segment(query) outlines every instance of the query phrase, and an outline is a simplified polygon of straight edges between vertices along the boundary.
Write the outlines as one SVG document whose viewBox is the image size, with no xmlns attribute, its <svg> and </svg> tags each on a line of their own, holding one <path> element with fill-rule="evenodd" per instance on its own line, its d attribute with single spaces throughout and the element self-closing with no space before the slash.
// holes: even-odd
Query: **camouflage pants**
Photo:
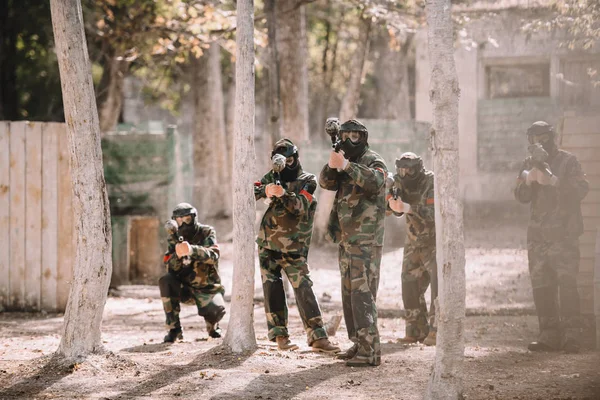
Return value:
<svg viewBox="0 0 600 400">
<path fill-rule="evenodd" d="M 360 246 L 344 244 L 339 245 L 339 264 L 341 276 L 341 284 L 343 311 L 349 339 L 358 345 L 357 357 L 365 360 L 374 365 L 379 365 L 381 361 L 380 339 L 377 324 L 377 315 L 376 300 L 380 274 L 380 265 L 382 254 L 382 246 Z"/>
<path fill-rule="evenodd" d="M 411 242 L 407 242 L 404 248 L 404 252 L 401 277 L 403 302 L 405 311 L 406 327 L 406 335 L 416 337 L 425 337 L 430 329 L 436 330 L 435 317 L 435 310 L 434 301 L 438 296 L 436 250 L 435 243 L 427 246 L 418 246 Z M 428 312 L 425 297 L 425 293 L 431 282 L 431 297 L 429 313 Z"/>
<path fill-rule="evenodd" d="M 262 281 L 265 300 L 265 311 L 267 319 L 268 337 L 271 341 L 275 341 L 277 336 L 290 336 L 287 329 L 288 315 L 288 308 L 282 280 L 282 270 L 285 272 L 293 288 L 298 308 L 307 336 L 308 345 L 321 338 L 327 338 L 318 302 L 312 289 L 313 283 L 310 278 L 306 255 L 278 252 L 259 247 L 259 257 Z"/>
<path fill-rule="evenodd" d="M 168 329 L 182 328 L 179 317 L 180 311 L 180 303 L 192 305 L 196 305 L 199 315 L 205 318 L 207 331 L 211 332 L 222 318 L 225 314 L 225 304 L 222 292 L 212 293 L 207 293 L 198 288 L 195 288 L 183 283 L 173 274 L 168 273 L 159 278 L 159 287 L 164 310 L 166 315 L 166 324 Z"/>
<path fill-rule="evenodd" d="M 580 334 L 581 325 L 580 302 L 576 279 L 579 267 L 580 252 L 578 238 L 566 238 L 561 241 L 544 241 L 530 236 L 528 240 L 528 251 L 529 269 L 540 332 L 538 341 L 559 349 L 561 337 L 577 339 Z"/>
</svg>

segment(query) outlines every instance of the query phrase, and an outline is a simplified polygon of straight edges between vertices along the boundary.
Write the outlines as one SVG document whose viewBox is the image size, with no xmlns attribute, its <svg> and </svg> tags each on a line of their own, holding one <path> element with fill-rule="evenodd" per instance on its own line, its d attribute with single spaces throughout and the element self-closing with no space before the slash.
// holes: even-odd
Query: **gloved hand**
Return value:
<svg viewBox="0 0 600 400">
<path fill-rule="evenodd" d="M 391 198 L 388 200 L 390 208 L 395 212 L 398 213 L 409 213 L 410 211 L 410 205 L 406 203 L 402 202 L 402 200 L 400 199 L 395 199 Z"/>
<path fill-rule="evenodd" d="M 342 152 L 336 152 L 332 151 L 329 159 L 328 166 L 333 169 L 336 169 L 340 171 L 344 169 L 347 165 L 348 164 L 348 160 L 344 158 L 344 156 Z"/>
<path fill-rule="evenodd" d="M 541 185 L 550 185 L 554 186 L 556 185 L 558 181 L 558 177 L 554 175 L 550 175 L 550 176 L 540 171 L 539 172 L 537 178 L 537 182 Z"/>
<path fill-rule="evenodd" d="M 191 255 L 192 253 L 192 248 L 190 244 L 186 241 L 179 243 L 176 244 L 175 249 L 178 258 L 182 258 L 182 257 Z"/>
<path fill-rule="evenodd" d="M 266 186 L 265 191 L 266 196 L 270 198 L 274 196 L 279 197 L 283 196 L 284 193 L 285 195 L 285 190 L 282 186 L 271 183 Z"/>
<path fill-rule="evenodd" d="M 525 182 L 527 186 L 531 186 L 532 183 L 538 181 L 538 177 L 539 175 L 543 175 L 543 173 L 536 168 L 535 167 L 528 171 L 524 171 L 525 174 L 526 172 L 525 178 Z"/>
</svg>

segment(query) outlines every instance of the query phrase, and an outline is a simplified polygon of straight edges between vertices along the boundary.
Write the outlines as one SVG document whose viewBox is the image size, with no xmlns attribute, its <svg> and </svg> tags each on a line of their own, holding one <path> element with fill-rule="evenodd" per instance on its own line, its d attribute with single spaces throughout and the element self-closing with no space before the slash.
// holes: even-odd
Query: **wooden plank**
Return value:
<svg viewBox="0 0 600 400">
<path fill-rule="evenodd" d="M 10 122 L 0 121 L 0 152 L 0 311 L 9 306 L 10 276 L 10 213 L 10 153 L 4 149 L 10 149 Z"/>
<path fill-rule="evenodd" d="M 588 161 L 580 162 L 582 169 L 586 175 L 591 176 L 600 175 L 600 161 L 596 160 L 597 161 Z M 600 153 L 600 148 L 598 148 L 598 152 Z"/>
<path fill-rule="evenodd" d="M 580 255 L 582 259 L 590 258 L 594 258 L 595 244 L 581 244 L 580 242 Z"/>
<path fill-rule="evenodd" d="M 131 253 L 129 273 L 130 282 L 136 284 L 155 284 L 160 276 L 164 273 L 160 257 L 161 252 L 158 235 L 160 222 L 157 217 L 138 217 L 131 219 L 130 230 L 131 241 L 130 246 Z"/>
<path fill-rule="evenodd" d="M 598 204 L 582 203 L 581 207 L 583 218 L 589 217 L 600 217 L 600 207 Z"/>
<path fill-rule="evenodd" d="M 580 147 L 576 147 L 578 148 L 570 147 L 572 148 L 564 149 L 572 153 L 577 157 L 580 162 L 593 161 L 599 161 L 600 155 L 597 148 L 591 147 L 592 148 Z"/>
<path fill-rule="evenodd" d="M 577 116 L 573 117 L 569 117 L 565 118 L 562 131 L 563 130 L 564 134 L 592 134 L 600 132 L 600 117 L 596 116 Z"/>
<path fill-rule="evenodd" d="M 27 122 L 25 126 L 26 148 L 26 163 L 25 167 L 26 181 L 25 203 L 26 207 L 25 222 L 27 249 L 25 253 L 25 310 L 40 310 L 41 280 L 41 254 L 42 234 L 41 229 L 42 209 L 42 123 Z"/>
<path fill-rule="evenodd" d="M 592 284 L 593 280 L 594 269 L 595 259 L 591 258 L 584 258 L 580 260 L 579 271 L 579 276 L 581 276 L 588 280 L 590 281 L 586 283 Z"/>
<path fill-rule="evenodd" d="M 25 228 L 26 224 L 25 217 L 26 213 L 25 198 L 26 192 L 25 157 L 25 122 L 11 122 L 10 127 L 10 246 L 10 296 L 9 307 L 14 310 L 23 310 L 25 297 Z"/>
<path fill-rule="evenodd" d="M 590 190 L 600 190 L 600 175 L 591 175 L 586 177 L 587 181 L 589 182 L 589 186 Z"/>
<path fill-rule="evenodd" d="M 596 234 L 597 236 L 596 230 L 590 230 L 586 231 L 580 236 L 579 241 L 580 239 L 580 244 L 588 244 L 595 245 L 596 241 Z"/>
<path fill-rule="evenodd" d="M 566 149 L 569 151 L 568 148 L 593 147 L 600 148 L 600 126 L 596 132 L 592 133 L 584 134 L 563 134 L 561 138 L 561 148 Z"/>
<path fill-rule="evenodd" d="M 66 306 L 68 298 L 75 260 L 75 239 L 73 209 L 72 177 L 70 165 L 70 153 L 66 125 L 62 125 L 58 133 L 58 233 L 57 296 L 57 306 L 58 310 L 64 310 Z"/>
<path fill-rule="evenodd" d="M 600 189 L 595 189 L 591 188 L 585 198 L 584 198 L 582 203 L 589 204 L 600 204 Z"/>
<path fill-rule="evenodd" d="M 584 225 L 584 231 L 594 231 L 598 228 L 600 228 L 600 218 L 596 217 L 587 217 L 583 219 Z"/>
<path fill-rule="evenodd" d="M 42 271 L 41 294 L 41 309 L 47 311 L 57 311 L 57 279 L 58 231 L 58 134 L 61 130 L 61 123 L 46 123 L 43 128 L 42 143 L 43 152 L 42 163 L 42 241 Z"/>
</svg>

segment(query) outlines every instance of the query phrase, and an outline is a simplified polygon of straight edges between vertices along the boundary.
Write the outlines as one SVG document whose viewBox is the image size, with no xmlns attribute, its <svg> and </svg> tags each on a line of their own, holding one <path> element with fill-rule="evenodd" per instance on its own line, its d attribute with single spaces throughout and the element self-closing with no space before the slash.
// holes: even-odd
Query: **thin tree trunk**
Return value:
<svg viewBox="0 0 600 400">
<path fill-rule="evenodd" d="M 227 149 L 224 104 L 221 64 L 221 48 L 217 43 L 213 43 L 208 52 L 208 99 L 210 99 L 210 111 L 206 119 L 206 125 L 204 129 L 208 131 L 211 141 L 213 165 L 212 171 L 213 181 L 211 187 L 208 191 L 213 194 L 211 200 L 211 213 L 218 218 L 225 218 L 231 215 L 231 193 L 230 178 L 228 164 L 229 159 Z"/>
<path fill-rule="evenodd" d="M 464 322 L 465 314 L 465 261 L 463 227 L 463 207 L 459 189 L 458 116 L 459 87 L 454 58 L 453 22 L 451 16 L 451 0 L 427 0 L 426 11 L 428 27 L 428 45 L 431 70 L 431 81 L 430 98 L 433 108 L 432 144 L 434 153 L 435 185 L 435 208 L 439 296 L 436 308 L 437 312 L 438 330 L 435 363 L 426 394 L 426 399 L 463 399 Z"/>
<path fill-rule="evenodd" d="M 375 107 L 377 114 L 377 118 L 395 120 L 409 120 L 411 117 L 409 97 L 408 49 L 410 45 L 410 40 L 406 41 L 401 48 L 394 48 L 391 44 L 391 37 L 387 28 L 379 30 L 377 37 L 376 44 L 379 50 L 379 57 L 375 65 L 375 70 L 374 74 L 376 85 L 377 94 Z"/>
<path fill-rule="evenodd" d="M 193 142 L 194 150 L 193 154 L 194 168 L 193 202 L 198 210 L 198 218 L 204 221 L 207 217 L 209 212 L 212 208 L 210 197 L 214 167 L 212 160 L 214 153 L 211 148 L 212 134 L 210 127 L 211 99 L 208 95 L 208 54 L 204 53 L 200 58 L 191 60 L 191 71 L 192 96 L 194 114 L 193 123 Z"/>
<path fill-rule="evenodd" d="M 112 244 L 109 206 L 103 170 L 99 123 L 90 65 L 84 30 L 82 10 L 80 0 L 51 0 L 52 20 L 61 80 L 62 91 L 69 143 L 73 183 L 74 207 L 74 219 L 76 223 L 77 240 L 73 278 L 64 319 L 62 339 L 57 352 L 68 359 L 80 359 L 91 353 L 102 350 L 100 329 L 112 268 L 111 250 Z"/>
<path fill-rule="evenodd" d="M 368 51 L 371 26 L 371 18 L 360 18 L 360 30 L 357 49 L 352 58 L 351 73 L 346 92 L 342 101 L 339 118 L 343 122 L 352 118 L 356 118 L 360 99 L 360 92 L 362 81 L 365 62 Z"/>
<path fill-rule="evenodd" d="M 114 130 L 118 122 L 122 109 L 124 93 L 124 83 L 130 63 L 124 60 L 119 60 L 113 50 L 104 66 L 104 70 L 99 87 L 99 112 L 101 134 Z"/>
<path fill-rule="evenodd" d="M 269 118 L 268 123 L 271 141 L 270 148 L 281 136 L 281 107 L 280 78 L 277 45 L 277 32 L 276 9 L 277 5 L 275 0 L 265 0 L 265 12 L 267 21 L 268 37 L 268 86 L 269 112 Z"/>
<path fill-rule="evenodd" d="M 255 170 L 254 137 L 255 108 L 254 43 L 254 0 L 237 0 L 236 60 L 236 94 L 235 103 L 236 107 L 235 126 L 234 157 L 236 164 L 244 168 L 233 168 L 234 204 L 233 208 L 234 228 L 234 265 L 231 310 L 230 320 L 224 342 L 234 352 L 242 352 L 256 348 L 256 342 L 253 324 L 254 262 L 255 239 L 254 224 L 256 211 L 252 186 Z"/>
<path fill-rule="evenodd" d="M 0 109 L 0 120 L 15 120 L 19 119 L 19 98 L 16 86 L 16 68 L 18 27 L 13 23 L 15 11 L 10 9 L 16 6 L 13 1 L 3 1 L 0 5 Z"/>
<path fill-rule="evenodd" d="M 297 6 L 297 0 L 278 0 L 276 9 L 277 15 L 277 47 L 279 64 L 286 67 L 280 70 L 280 88 L 282 112 L 281 130 L 284 136 L 288 137 L 298 145 L 309 140 L 308 108 L 308 92 L 307 43 L 305 9 L 305 5 Z"/>
</svg>

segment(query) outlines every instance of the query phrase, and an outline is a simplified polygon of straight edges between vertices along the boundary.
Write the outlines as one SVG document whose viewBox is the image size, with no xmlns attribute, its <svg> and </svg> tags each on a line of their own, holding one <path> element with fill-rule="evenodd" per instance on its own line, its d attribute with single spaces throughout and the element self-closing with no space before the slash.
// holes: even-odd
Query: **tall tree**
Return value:
<svg viewBox="0 0 600 400">
<path fill-rule="evenodd" d="M 277 4 L 275 0 L 265 0 L 264 8 L 267 22 L 268 44 L 267 52 L 268 54 L 268 66 L 267 70 L 268 78 L 268 91 L 269 111 L 268 124 L 270 136 L 270 148 L 281 136 L 281 113 L 280 72 L 280 66 L 278 58 L 277 41 L 277 31 L 276 10 Z"/>
<path fill-rule="evenodd" d="M 63 333 L 58 353 L 68 359 L 78 359 L 101 349 L 100 330 L 103 312 L 112 270 L 112 241 L 108 199 L 103 169 L 99 123 L 91 72 L 91 67 L 86 44 L 82 11 L 80 0 L 50 0 L 52 21 L 61 80 L 64 107 L 68 133 L 73 185 L 74 220 L 76 224 L 77 241 L 73 279 L 64 318 Z"/>
<path fill-rule="evenodd" d="M 233 158 L 236 164 L 243 167 L 233 168 L 234 203 L 233 207 L 234 231 L 234 264 L 231 312 L 230 320 L 224 342 L 233 352 L 242 352 L 257 347 L 253 325 L 254 263 L 254 239 L 255 201 L 251 184 L 255 171 L 254 136 L 255 109 L 254 44 L 254 0 L 237 0 L 236 68 L 235 126 Z"/>
<path fill-rule="evenodd" d="M 307 60 L 308 56 L 307 45 L 305 7 L 302 0 L 279 0 L 276 7 L 277 23 L 276 29 L 277 33 L 277 51 L 279 64 L 286 66 L 280 70 L 280 88 L 282 111 L 282 121 L 281 126 L 282 134 L 298 144 L 307 141 L 309 137 L 308 114 L 308 79 Z"/>
<path fill-rule="evenodd" d="M 352 118 L 356 118 L 360 99 L 360 91 L 363 75 L 365 63 L 367 57 L 369 45 L 372 21 L 372 17 L 368 15 L 367 16 L 364 11 L 360 18 L 359 31 L 359 36 L 356 50 L 352 58 L 351 63 L 350 79 L 348 83 L 346 92 L 343 98 L 340 113 L 340 120 L 345 121 Z"/>
<path fill-rule="evenodd" d="M 431 70 L 430 100 L 433 106 L 432 144 L 434 155 L 435 185 L 435 214 L 436 225 L 439 302 L 436 306 L 438 325 L 438 331 L 435 362 L 426 395 L 426 399 L 463 399 L 463 393 L 464 324 L 465 312 L 465 264 L 462 199 L 459 191 L 458 114 L 459 87 L 454 58 L 454 42 L 450 0 L 427 0 L 426 7 L 428 30 L 428 48 Z"/>
</svg>

